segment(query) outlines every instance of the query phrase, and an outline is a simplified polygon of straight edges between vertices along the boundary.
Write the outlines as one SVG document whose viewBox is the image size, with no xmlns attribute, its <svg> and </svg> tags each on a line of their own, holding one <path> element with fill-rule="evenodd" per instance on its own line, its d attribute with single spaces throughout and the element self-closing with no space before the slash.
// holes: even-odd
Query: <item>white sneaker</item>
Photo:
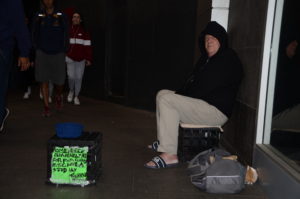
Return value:
<svg viewBox="0 0 300 199">
<path fill-rule="evenodd" d="M 70 90 L 67 98 L 68 103 L 69 102 L 72 102 L 73 101 L 73 97 L 74 93 L 71 91 Z"/>
<path fill-rule="evenodd" d="M 49 104 L 50 103 L 52 103 L 52 98 L 50 96 L 48 99 Z"/>
<path fill-rule="evenodd" d="M 29 86 L 28 85 L 27 90 L 24 94 L 23 99 L 29 99 L 31 92 L 31 87 Z"/>
<path fill-rule="evenodd" d="M 23 99 L 29 99 L 30 93 L 29 92 L 25 92 L 23 96 Z"/>
<path fill-rule="evenodd" d="M 80 102 L 78 97 L 75 97 L 74 100 L 74 105 L 80 105 Z"/>
</svg>

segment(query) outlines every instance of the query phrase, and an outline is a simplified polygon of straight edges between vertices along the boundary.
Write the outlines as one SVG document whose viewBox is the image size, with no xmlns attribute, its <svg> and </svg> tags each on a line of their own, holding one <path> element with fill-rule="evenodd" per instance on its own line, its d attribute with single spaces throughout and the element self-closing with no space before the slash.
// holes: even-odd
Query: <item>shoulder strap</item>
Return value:
<svg viewBox="0 0 300 199">
<path fill-rule="evenodd" d="M 187 170 L 188 174 L 189 175 L 191 176 L 198 175 L 205 171 L 209 166 L 210 165 L 208 159 L 209 154 L 213 151 L 213 149 L 209 149 L 207 150 L 202 152 L 198 154 L 189 162 Z"/>
</svg>

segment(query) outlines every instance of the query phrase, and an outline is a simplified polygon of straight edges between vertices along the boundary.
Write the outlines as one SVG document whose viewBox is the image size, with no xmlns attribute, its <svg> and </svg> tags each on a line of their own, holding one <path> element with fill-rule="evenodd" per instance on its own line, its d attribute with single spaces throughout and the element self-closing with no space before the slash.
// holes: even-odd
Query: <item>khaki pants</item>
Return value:
<svg viewBox="0 0 300 199">
<path fill-rule="evenodd" d="M 224 114 L 215 107 L 202 100 L 175 94 L 175 92 L 170 90 L 162 90 L 157 93 L 156 99 L 156 106 L 157 128 L 157 137 L 160 143 L 158 150 L 160 152 L 165 152 L 171 154 L 177 154 L 178 138 L 178 132 L 179 122 L 191 124 L 203 125 L 218 126 L 222 126 L 228 119 Z"/>
</svg>

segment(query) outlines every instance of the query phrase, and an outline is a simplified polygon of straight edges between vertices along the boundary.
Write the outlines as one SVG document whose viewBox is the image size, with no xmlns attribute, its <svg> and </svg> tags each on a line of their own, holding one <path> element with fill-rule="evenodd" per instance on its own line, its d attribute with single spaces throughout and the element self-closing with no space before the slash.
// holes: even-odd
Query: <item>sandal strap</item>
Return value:
<svg viewBox="0 0 300 199">
<path fill-rule="evenodd" d="M 157 140 L 153 142 L 152 145 L 152 149 L 155 151 L 157 151 L 159 143 L 159 141 Z"/>
<path fill-rule="evenodd" d="M 151 160 L 156 164 L 157 168 L 166 168 L 167 165 L 166 164 L 164 160 L 159 156 L 156 156 Z"/>
</svg>

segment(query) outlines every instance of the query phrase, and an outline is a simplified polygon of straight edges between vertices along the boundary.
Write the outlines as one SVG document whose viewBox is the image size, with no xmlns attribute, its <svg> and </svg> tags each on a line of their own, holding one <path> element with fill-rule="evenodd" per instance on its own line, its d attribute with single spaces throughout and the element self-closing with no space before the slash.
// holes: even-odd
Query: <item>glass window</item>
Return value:
<svg viewBox="0 0 300 199">
<path fill-rule="evenodd" d="M 277 8 L 274 22 L 272 44 L 270 62 L 266 111 L 266 116 L 263 139 L 263 143 L 267 146 L 287 163 L 299 172 L 300 170 L 300 11 L 299 13 L 300 7 L 296 0 L 291 1 L 285 1 L 284 4 L 283 9 L 279 10 Z M 279 3 L 284 1 L 278 1 Z"/>
</svg>

